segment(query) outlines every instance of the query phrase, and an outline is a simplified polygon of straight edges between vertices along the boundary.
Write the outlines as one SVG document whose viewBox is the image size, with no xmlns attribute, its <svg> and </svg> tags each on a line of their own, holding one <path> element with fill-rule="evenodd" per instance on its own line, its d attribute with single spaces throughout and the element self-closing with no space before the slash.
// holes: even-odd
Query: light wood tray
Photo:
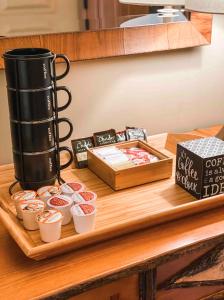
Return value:
<svg viewBox="0 0 224 300">
<path fill-rule="evenodd" d="M 80 170 L 74 169 L 64 171 L 63 177 L 68 180 L 80 180 L 85 184 L 88 190 L 94 191 L 98 194 L 96 226 L 95 230 L 86 234 L 76 234 L 72 223 L 63 227 L 62 232 L 62 238 L 58 241 L 47 244 L 41 242 L 40 238 L 39 231 L 26 231 L 18 220 L 15 215 L 15 210 L 8 193 L 9 183 L 0 184 L 0 198 L 1 202 L 0 213 L 0 219 L 11 235 L 25 254 L 32 259 L 39 260 L 88 245 L 113 238 L 121 235 L 180 218 L 224 205 L 224 195 L 217 196 L 203 200 L 197 200 L 196 199 L 174 183 L 174 178 L 159 181 L 120 191 L 114 191 L 89 170 L 85 169 Z M 7 170 L 6 174 L 1 174 L 0 176 L 7 176 L 9 172 L 12 173 L 12 171 Z"/>
</svg>

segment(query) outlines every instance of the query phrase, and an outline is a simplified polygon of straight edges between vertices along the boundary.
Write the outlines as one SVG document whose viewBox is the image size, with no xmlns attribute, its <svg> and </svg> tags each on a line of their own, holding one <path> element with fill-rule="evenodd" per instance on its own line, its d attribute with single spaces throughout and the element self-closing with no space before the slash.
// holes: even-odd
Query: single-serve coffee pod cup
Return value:
<svg viewBox="0 0 224 300">
<path fill-rule="evenodd" d="M 22 212 L 23 207 L 25 207 L 29 201 L 34 201 L 37 199 L 32 199 L 30 200 L 20 200 L 17 205 L 17 214 L 18 218 L 22 220 L 23 219 Z"/>
<path fill-rule="evenodd" d="M 59 210 L 62 214 L 63 216 L 62 225 L 66 225 L 71 222 L 72 216 L 70 210 L 73 204 L 73 200 L 68 197 L 63 195 L 58 195 L 60 196 L 55 196 L 51 198 L 47 201 L 47 206 L 50 208 Z"/>
<path fill-rule="evenodd" d="M 72 182 L 68 183 L 65 183 L 61 185 L 61 190 L 64 195 L 71 196 L 75 193 L 78 192 L 84 191 L 85 187 L 82 183 L 78 182 Z"/>
<path fill-rule="evenodd" d="M 40 200 L 44 201 L 46 203 L 48 199 L 52 198 L 50 197 L 56 196 L 61 194 L 61 190 L 60 187 L 56 186 L 44 186 L 37 190 L 37 194 Z"/>
<path fill-rule="evenodd" d="M 11 197 L 11 198 L 15 206 L 17 214 L 17 217 L 20 219 L 22 219 L 22 214 L 21 210 L 19 206 L 19 202 L 23 200 L 32 200 L 36 198 L 36 192 L 31 190 L 24 190 L 14 193 Z"/>
<path fill-rule="evenodd" d="M 74 202 L 74 204 L 84 203 L 87 204 L 91 204 L 95 206 L 96 205 L 96 201 L 97 197 L 96 193 L 95 193 L 91 191 L 81 191 L 83 192 L 79 192 L 72 195 L 72 199 Z"/>
<path fill-rule="evenodd" d="M 73 206 L 72 205 L 71 211 L 73 218 L 75 229 L 77 233 L 84 233 L 93 230 L 95 226 L 95 220 L 96 210 L 95 206 L 94 206 L 90 204 L 77 204 Z"/>
<path fill-rule="evenodd" d="M 22 213 L 24 227 L 28 230 L 37 230 L 39 227 L 37 222 L 36 219 L 37 214 L 44 210 L 45 206 L 45 204 L 43 201 L 39 200 L 28 200 L 25 204 L 24 201 L 21 201 L 20 205 Z"/>
<path fill-rule="evenodd" d="M 47 243 L 56 241 L 60 239 L 61 235 L 61 229 L 62 221 L 63 217 L 61 212 L 57 210 L 53 209 L 49 209 L 42 212 L 37 215 L 36 219 L 39 226 L 41 239 L 42 241 Z"/>
</svg>

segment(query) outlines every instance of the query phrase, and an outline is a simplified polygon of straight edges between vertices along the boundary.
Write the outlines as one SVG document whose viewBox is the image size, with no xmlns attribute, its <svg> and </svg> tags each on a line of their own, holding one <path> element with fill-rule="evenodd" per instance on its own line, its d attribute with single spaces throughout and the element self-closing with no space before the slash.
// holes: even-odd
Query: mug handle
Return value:
<svg viewBox="0 0 224 300">
<path fill-rule="evenodd" d="M 56 54 L 55 59 L 56 60 L 58 58 L 60 58 L 64 60 L 66 64 L 66 69 L 63 74 L 56 76 L 56 80 L 60 80 L 65 77 L 68 73 L 70 69 L 70 62 L 69 60 L 65 55 L 61 54 Z"/>
<path fill-rule="evenodd" d="M 60 170 L 62 170 L 68 167 L 73 161 L 73 154 L 71 150 L 67 147 L 60 147 L 59 150 L 59 152 L 63 151 L 67 151 L 68 152 L 70 157 L 68 162 L 63 165 L 60 166 Z"/>
<path fill-rule="evenodd" d="M 73 132 L 73 126 L 71 122 L 68 118 L 59 118 L 57 123 L 59 124 L 63 122 L 67 123 L 69 126 L 69 131 L 67 135 L 61 138 L 59 138 L 59 142 L 63 142 L 70 138 Z"/>
<path fill-rule="evenodd" d="M 60 112 L 64 110 L 69 107 L 70 103 L 71 105 L 72 97 L 71 92 L 66 88 L 68 87 L 62 86 L 58 86 L 60 87 L 56 87 L 56 91 L 60 91 L 62 90 L 66 92 L 68 96 L 68 99 L 66 104 L 60 107 L 58 107 L 58 112 Z"/>
</svg>

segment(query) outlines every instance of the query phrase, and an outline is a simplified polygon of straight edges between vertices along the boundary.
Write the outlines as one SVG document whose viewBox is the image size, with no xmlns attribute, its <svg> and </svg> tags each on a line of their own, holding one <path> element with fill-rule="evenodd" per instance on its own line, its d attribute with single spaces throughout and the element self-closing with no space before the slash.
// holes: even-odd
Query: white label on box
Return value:
<svg viewBox="0 0 224 300">
<path fill-rule="evenodd" d="M 79 162 L 88 160 L 87 159 L 87 152 L 82 152 L 80 153 L 76 153 L 77 161 Z"/>
</svg>

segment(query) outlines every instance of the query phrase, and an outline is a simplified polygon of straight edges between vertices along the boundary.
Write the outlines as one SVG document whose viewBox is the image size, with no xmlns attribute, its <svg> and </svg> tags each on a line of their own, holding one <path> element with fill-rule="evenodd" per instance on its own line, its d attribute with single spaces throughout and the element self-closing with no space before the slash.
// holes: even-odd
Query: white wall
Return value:
<svg viewBox="0 0 224 300">
<path fill-rule="evenodd" d="M 75 129 L 73 137 L 78 137 L 91 135 L 95 131 L 111 128 L 122 129 L 127 125 L 144 126 L 150 134 L 168 131 L 182 131 L 189 130 L 199 127 L 204 127 L 224 122 L 224 16 L 216 16 L 214 21 L 212 45 L 198 48 L 127 57 L 73 63 L 70 74 L 59 84 L 64 84 L 71 88 L 73 96 L 73 103 L 67 111 L 62 113 L 72 119 Z M 10 162 L 11 157 L 9 124 L 4 72 L 0 72 L 0 96 L 1 100 L 0 119 L 0 164 Z M 58 68 L 58 73 L 63 70 L 61 64 Z"/>
</svg>

